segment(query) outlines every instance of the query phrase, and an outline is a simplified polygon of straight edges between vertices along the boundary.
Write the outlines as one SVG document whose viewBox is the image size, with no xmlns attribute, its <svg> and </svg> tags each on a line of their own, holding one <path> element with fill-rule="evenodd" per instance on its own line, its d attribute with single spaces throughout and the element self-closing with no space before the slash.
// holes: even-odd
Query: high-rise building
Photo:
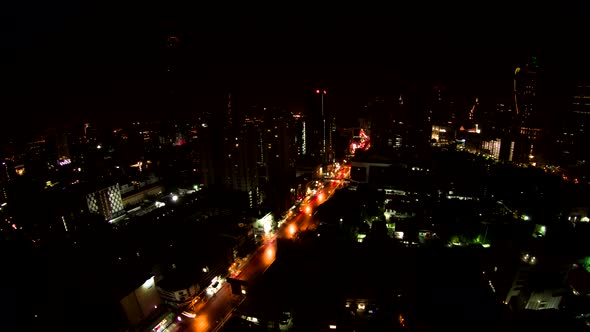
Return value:
<svg viewBox="0 0 590 332">
<path fill-rule="evenodd" d="M 533 56 L 524 65 L 516 67 L 514 73 L 513 89 L 517 131 L 516 149 L 514 153 L 515 162 L 526 162 L 533 160 L 538 151 L 538 145 L 544 131 L 540 109 L 537 84 L 538 73 L 539 67 L 537 58 Z"/>
<path fill-rule="evenodd" d="M 514 74 L 514 99 L 516 113 L 522 125 L 528 125 L 533 124 L 536 119 L 537 103 L 537 75 L 538 65 L 534 56 L 529 63 L 528 61 L 524 66 L 516 66 Z"/>
<path fill-rule="evenodd" d="M 520 136 L 515 128 L 515 114 L 512 103 L 503 100 L 496 102 L 492 112 L 486 112 L 482 126 L 484 145 L 482 148 L 496 158 L 505 161 L 512 161 L 514 158 L 513 153 L 516 142 Z"/>
<path fill-rule="evenodd" d="M 10 160 L 2 160 L 0 163 L 0 210 L 7 204 L 8 200 L 8 190 L 9 184 L 13 179 L 15 175 L 14 172 L 14 168 Z"/>
<path fill-rule="evenodd" d="M 431 115 L 432 91 L 430 85 L 424 86 L 417 84 L 412 86 L 401 94 L 394 111 L 395 115 L 394 127 L 396 127 L 395 132 L 398 133 L 396 138 L 399 142 L 399 148 L 410 152 L 415 155 L 420 154 L 427 150 L 430 145 L 432 132 L 432 119 Z"/>
<path fill-rule="evenodd" d="M 247 121 L 241 121 L 238 115 L 234 114 L 231 93 L 225 97 L 223 112 L 212 114 L 210 118 L 203 123 L 199 141 L 203 183 L 206 187 L 214 187 L 242 192 L 249 208 L 255 208 L 259 206 L 261 199 L 261 195 L 258 176 L 257 153 L 258 137 L 256 127 Z"/>
<path fill-rule="evenodd" d="M 575 86 L 570 100 L 569 111 L 564 115 L 562 127 L 557 139 L 560 155 L 560 162 L 567 164 L 584 164 L 590 160 L 590 153 L 587 148 L 590 141 L 590 83 L 586 82 L 578 82 Z"/>
<path fill-rule="evenodd" d="M 292 202 L 291 191 L 292 183 L 295 178 L 295 163 L 298 157 L 304 156 L 306 152 L 305 135 L 297 129 L 305 128 L 305 121 L 299 113 L 295 116 L 282 108 L 274 107 L 265 107 L 255 106 L 248 109 L 243 127 L 249 127 L 257 133 L 255 151 L 259 180 L 258 182 L 263 193 L 264 206 L 276 212 L 284 211 Z"/>
<path fill-rule="evenodd" d="M 255 128 L 245 123 L 236 129 L 232 142 L 227 144 L 232 144 L 226 159 L 226 168 L 228 172 L 226 179 L 226 186 L 240 192 L 246 193 L 248 201 L 249 208 L 255 208 L 259 206 L 261 202 L 261 197 L 256 156 L 256 146 L 257 132 Z"/>
<path fill-rule="evenodd" d="M 299 113 L 292 114 L 294 127 L 294 147 L 296 151 L 297 160 L 299 160 L 306 156 L 308 152 L 307 149 L 308 145 L 307 138 L 307 123 L 306 125 L 307 119 L 303 114 Z"/>
<path fill-rule="evenodd" d="M 116 218 L 125 214 L 125 212 L 120 190 L 119 185 L 115 184 L 91 193 L 87 194 L 86 198 L 88 206 L 89 212 L 93 214 L 98 214 L 102 216 L 105 221 L 111 221 Z"/>
<path fill-rule="evenodd" d="M 329 104 L 328 91 L 322 87 L 308 92 L 307 124 L 306 128 L 308 148 L 307 151 L 311 160 L 319 164 L 331 163 L 335 157 L 332 136 L 335 130 L 333 116 L 329 109 Z"/>
</svg>

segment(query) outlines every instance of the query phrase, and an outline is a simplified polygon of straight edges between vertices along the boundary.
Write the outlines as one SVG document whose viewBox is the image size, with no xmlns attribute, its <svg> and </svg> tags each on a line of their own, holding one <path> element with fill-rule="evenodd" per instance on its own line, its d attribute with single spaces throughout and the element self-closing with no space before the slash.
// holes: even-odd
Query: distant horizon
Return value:
<svg viewBox="0 0 590 332">
<path fill-rule="evenodd" d="M 514 67 L 532 55 L 537 55 L 545 73 L 553 79 L 551 93 L 562 96 L 565 82 L 578 77 L 590 79 L 589 49 L 579 43 L 584 38 L 587 7 L 582 3 L 565 1 L 552 6 L 536 3 L 508 3 L 480 4 L 464 9 L 462 5 L 432 3 L 399 5 L 392 13 L 373 6 L 342 7 L 338 15 L 333 8 L 318 7 L 316 11 L 303 6 L 300 11 L 260 14 L 253 8 L 241 11 L 201 8 L 193 14 L 183 15 L 178 9 L 194 10 L 191 4 L 179 2 L 180 7 L 120 5 L 115 11 L 111 3 L 79 4 L 68 2 L 53 6 L 41 3 L 29 8 L 16 3 L 8 9 L 1 49 L 5 57 L 1 70 L 0 108 L 9 116 L 0 125 L 1 130 L 8 131 L 59 124 L 74 117 L 109 118 L 124 115 L 129 118 L 149 113 L 152 117 L 178 107 L 183 113 L 201 107 L 217 109 L 221 92 L 231 92 L 246 97 L 245 103 L 265 103 L 286 107 L 301 107 L 305 90 L 319 84 L 327 85 L 338 99 L 340 114 L 354 116 L 354 111 L 371 96 L 395 93 L 407 83 L 428 80 L 437 81 L 467 96 L 492 97 L 510 94 Z M 165 96 L 172 86 L 181 100 L 175 107 Z M 170 34 L 179 37 L 179 45 L 168 49 L 165 42 Z"/>
<path fill-rule="evenodd" d="M 231 92 L 235 108 L 247 108 L 251 105 L 275 106 L 295 111 L 303 111 L 305 107 L 305 92 L 319 86 L 328 87 L 330 108 L 336 113 L 337 122 L 351 122 L 363 116 L 362 107 L 371 98 L 376 96 L 395 98 L 416 84 L 441 85 L 454 96 L 466 100 L 477 97 L 483 102 L 512 100 L 512 78 L 509 74 L 513 69 L 509 67 L 500 75 L 505 79 L 441 79 L 421 78 L 409 79 L 387 75 L 387 68 L 382 64 L 354 64 L 348 73 L 339 70 L 347 64 L 253 64 L 240 66 L 241 73 L 234 78 L 208 85 L 207 80 L 123 80 L 105 81 L 102 90 L 97 90 L 95 96 L 87 92 L 75 96 L 81 87 L 74 82 L 57 84 L 39 84 L 37 99 L 24 95 L 11 96 L 13 101 L 19 104 L 5 105 L 5 109 L 14 108 L 10 117 L 0 125 L 4 137 L 19 135 L 19 131 L 26 131 L 25 135 L 34 134 L 48 128 L 87 122 L 108 126 L 109 120 L 113 126 L 143 120 L 162 120 L 166 117 L 175 116 L 187 118 L 194 112 L 221 110 L 225 107 L 224 100 L 226 94 Z M 573 83 L 575 78 L 559 72 L 549 72 L 556 80 L 547 84 L 556 91 L 544 91 L 562 97 L 567 91 L 568 83 Z M 306 66 L 314 68 L 325 66 L 319 79 L 277 77 L 274 71 L 281 70 L 301 75 Z M 74 95 L 57 96 L 59 92 L 69 88 Z M 171 86 L 177 87 L 172 95 L 167 93 Z M 256 73 L 260 75 L 257 79 L 247 79 Z M 229 65 L 227 70 L 236 70 Z M 271 77 L 265 80 L 263 74 Z M 12 99 L 5 98 L 5 102 Z"/>
</svg>

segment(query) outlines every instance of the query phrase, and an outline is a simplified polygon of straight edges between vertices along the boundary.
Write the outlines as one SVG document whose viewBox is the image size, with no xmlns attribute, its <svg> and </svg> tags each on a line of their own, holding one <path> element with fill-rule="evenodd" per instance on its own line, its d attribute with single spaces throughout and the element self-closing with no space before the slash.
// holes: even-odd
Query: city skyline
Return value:
<svg viewBox="0 0 590 332">
<path fill-rule="evenodd" d="M 412 6 L 402 6 L 390 17 L 366 7 L 344 11 L 340 16 L 322 7 L 317 12 L 301 10 L 275 17 L 249 14 L 254 8 L 240 14 L 209 9 L 210 17 L 179 15 L 172 6 L 162 8 L 123 6 L 116 11 L 107 4 L 63 5 L 52 8 L 39 6 L 28 15 L 24 8 L 14 5 L 13 15 L 7 20 L 6 41 L 2 48 L 10 60 L 3 63 L 2 106 L 13 118 L 3 122 L 4 130 L 60 124 L 64 121 L 127 115 L 127 121 L 147 115 L 153 118 L 171 110 L 169 90 L 174 89 L 180 114 L 221 107 L 220 93 L 232 92 L 246 104 L 263 103 L 296 109 L 302 107 L 305 91 L 319 85 L 329 86 L 340 113 L 354 118 L 368 97 L 397 93 L 415 81 L 429 80 L 447 85 L 466 96 L 500 96 L 510 92 L 514 67 L 532 55 L 538 55 L 547 75 L 554 78 L 553 87 L 562 88 L 566 81 L 578 76 L 587 77 L 586 50 L 577 43 L 583 32 L 584 5 L 567 2 L 556 7 L 499 4 L 472 8 L 464 17 L 452 6 L 424 4 L 432 10 L 423 13 Z M 171 56 L 165 46 L 170 35 L 179 38 L 177 54 Z M 169 61 L 174 63 L 175 78 L 167 78 Z"/>
<path fill-rule="evenodd" d="M 4 256 L 5 329 L 80 331 L 212 332 L 247 331 L 469 331 L 586 330 L 590 327 L 590 149 L 590 50 L 586 45 L 587 5 L 570 1 L 546 4 L 529 1 L 514 3 L 290 4 L 284 7 L 179 2 L 153 3 L 67 2 L 10 3 L 3 9 L 0 78 L 0 242 Z"/>
</svg>

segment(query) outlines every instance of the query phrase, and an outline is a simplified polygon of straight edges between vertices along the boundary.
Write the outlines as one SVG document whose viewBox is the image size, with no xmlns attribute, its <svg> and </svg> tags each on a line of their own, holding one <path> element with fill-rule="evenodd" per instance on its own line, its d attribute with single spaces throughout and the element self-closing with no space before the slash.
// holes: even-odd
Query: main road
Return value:
<svg viewBox="0 0 590 332">
<path fill-rule="evenodd" d="M 315 209 L 331 197 L 342 184 L 342 180 L 331 180 L 325 182 L 322 188 L 306 198 L 300 206 L 300 211 L 292 210 L 281 223 L 275 234 L 268 236 L 263 243 L 243 264 L 239 271 L 236 271 L 232 277 L 252 284 L 274 261 L 276 257 L 277 244 L 276 237 L 291 238 L 299 231 L 312 230 L 318 225 L 313 216 Z M 195 307 L 196 316 L 192 318 L 181 315 L 177 317 L 180 323 L 178 331 L 195 332 L 216 332 L 231 315 L 233 311 L 244 299 L 245 295 L 232 294 L 230 285 L 223 280 L 222 285 L 216 293 L 204 296 Z"/>
</svg>

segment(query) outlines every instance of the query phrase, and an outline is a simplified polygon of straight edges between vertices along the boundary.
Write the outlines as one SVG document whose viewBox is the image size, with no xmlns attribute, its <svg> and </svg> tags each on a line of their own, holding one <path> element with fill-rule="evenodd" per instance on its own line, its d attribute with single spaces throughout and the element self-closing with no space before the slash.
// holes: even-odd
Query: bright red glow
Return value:
<svg viewBox="0 0 590 332">
<path fill-rule="evenodd" d="M 326 90 L 323 90 L 323 94 L 327 94 Z"/>
<path fill-rule="evenodd" d="M 360 139 L 357 143 L 356 141 L 351 143 L 350 148 L 352 153 L 354 154 L 357 149 L 365 150 L 365 151 L 369 149 L 370 147 L 370 140 L 369 136 L 365 133 L 363 129 L 360 129 L 359 136 Z"/>
<path fill-rule="evenodd" d="M 316 93 L 319 94 L 320 92 L 319 88 L 317 91 L 316 89 Z"/>
</svg>

